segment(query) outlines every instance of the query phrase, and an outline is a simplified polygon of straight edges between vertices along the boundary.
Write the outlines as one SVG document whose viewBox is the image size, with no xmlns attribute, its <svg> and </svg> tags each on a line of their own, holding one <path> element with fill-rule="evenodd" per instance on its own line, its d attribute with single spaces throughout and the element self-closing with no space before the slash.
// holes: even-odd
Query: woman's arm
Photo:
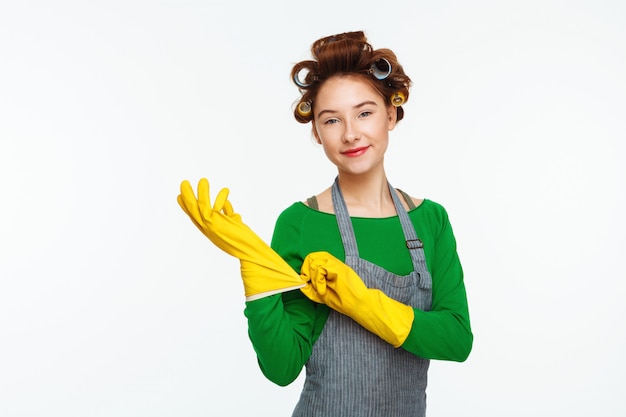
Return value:
<svg viewBox="0 0 626 417">
<path fill-rule="evenodd" d="M 433 284 L 432 291 L 432 310 L 427 312 L 419 309 L 414 309 L 414 321 L 410 332 L 402 347 L 406 350 L 424 358 L 456 361 L 460 362 L 466 360 L 471 350 L 473 342 L 473 335 L 471 330 L 466 292 L 463 279 L 463 273 L 456 249 L 456 241 L 447 215 L 444 209 L 441 229 L 434 241 L 434 251 L 431 270 Z"/>
<path fill-rule="evenodd" d="M 255 350 L 260 368 L 266 377 L 273 382 L 282 386 L 288 385 L 296 379 L 310 356 L 314 342 L 320 334 L 328 314 L 328 307 L 311 302 L 299 290 L 295 290 L 253 301 L 248 301 L 244 312 L 248 320 L 249 336 Z M 301 248 L 301 218 L 288 209 L 277 219 L 271 246 L 294 270 L 299 272 L 302 263 Z"/>
<path fill-rule="evenodd" d="M 281 386 L 286 386 L 296 379 L 311 354 L 315 333 L 320 334 L 316 329 L 316 317 L 319 313 L 317 306 L 305 297 L 299 290 L 276 295 L 253 301 L 247 302 L 244 313 L 248 320 L 249 336 L 255 350 L 260 368 L 265 376 L 273 382 Z"/>
</svg>

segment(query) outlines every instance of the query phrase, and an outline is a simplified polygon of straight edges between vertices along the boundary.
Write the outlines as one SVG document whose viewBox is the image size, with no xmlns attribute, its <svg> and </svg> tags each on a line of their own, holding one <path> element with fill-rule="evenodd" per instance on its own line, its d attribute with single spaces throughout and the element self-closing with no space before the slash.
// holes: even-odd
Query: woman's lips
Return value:
<svg viewBox="0 0 626 417">
<path fill-rule="evenodd" d="M 361 155 L 365 153 L 369 147 L 365 146 L 366 147 L 362 147 L 350 149 L 342 152 L 343 155 L 350 157 L 356 157 Z"/>
</svg>

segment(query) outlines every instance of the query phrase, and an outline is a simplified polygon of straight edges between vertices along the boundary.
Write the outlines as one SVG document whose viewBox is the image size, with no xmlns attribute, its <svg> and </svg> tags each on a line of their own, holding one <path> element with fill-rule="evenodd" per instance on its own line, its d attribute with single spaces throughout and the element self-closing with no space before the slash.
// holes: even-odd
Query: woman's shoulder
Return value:
<svg viewBox="0 0 626 417">
<path fill-rule="evenodd" d="M 418 201 L 419 203 L 420 204 L 416 204 L 416 209 L 423 209 L 426 211 L 445 211 L 445 210 L 444 206 L 440 203 L 429 198 L 417 199 L 414 198 L 414 201 Z"/>
<path fill-rule="evenodd" d="M 309 222 L 312 221 L 322 221 L 329 216 L 328 213 L 321 212 L 315 208 L 311 207 L 304 201 L 298 201 L 293 203 L 282 211 L 279 215 L 277 221 L 278 224 L 300 224 L 305 221 Z"/>
<path fill-rule="evenodd" d="M 307 207 L 304 203 L 300 201 L 296 201 L 291 204 L 291 205 L 287 207 L 281 212 L 280 216 L 287 216 L 303 212 Z"/>
<path fill-rule="evenodd" d="M 450 222 L 447 210 L 442 204 L 436 201 L 425 198 L 422 203 L 422 204 L 409 212 L 409 216 L 412 222 L 416 227 L 425 228 L 433 233 L 438 235 L 441 232 L 450 228 Z"/>
<path fill-rule="evenodd" d="M 308 206 L 307 201 L 295 201 L 291 205 L 287 207 L 280 213 L 279 218 L 300 218 L 303 216 L 311 213 L 316 211 L 318 211 Z"/>
<path fill-rule="evenodd" d="M 408 213 L 420 216 L 435 216 L 439 218 L 443 217 L 447 217 L 447 212 L 445 207 L 440 203 L 436 201 L 432 200 L 428 198 L 420 199 L 420 204 L 418 205 L 412 210 Z"/>
<path fill-rule="evenodd" d="M 305 235 L 309 240 L 312 236 L 316 236 L 322 239 L 327 239 L 329 234 L 337 231 L 337 224 L 335 216 L 312 209 L 302 202 L 298 201 L 293 203 L 281 212 L 276 221 L 274 229 L 273 241 L 273 245 L 279 245 L 286 242 L 290 245 L 299 244 Z"/>
</svg>

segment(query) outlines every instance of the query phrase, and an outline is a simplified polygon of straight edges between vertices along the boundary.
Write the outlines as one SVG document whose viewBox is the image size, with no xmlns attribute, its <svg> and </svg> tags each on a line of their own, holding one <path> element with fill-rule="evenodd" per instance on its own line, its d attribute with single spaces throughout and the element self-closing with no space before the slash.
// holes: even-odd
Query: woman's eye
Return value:
<svg viewBox="0 0 626 417">
<path fill-rule="evenodd" d="M 359 114 L 359 117 L 366 117 L 372 114 L 371 113 L 370 111 L 364 111 Z"/>
<path fill-rule="evenodd" d="M 336 119 L 330 119 L 326 121 L 325 120 L 324 124 L 334 124 L 338 122 L 338 120 Z"/>
</svg>

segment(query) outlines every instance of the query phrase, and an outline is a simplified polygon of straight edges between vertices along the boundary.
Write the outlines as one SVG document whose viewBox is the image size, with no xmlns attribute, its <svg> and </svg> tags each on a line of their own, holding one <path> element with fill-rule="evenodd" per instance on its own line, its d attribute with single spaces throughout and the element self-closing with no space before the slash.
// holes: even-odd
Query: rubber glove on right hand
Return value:
<svg viewBox="0 0 626 417">
<path fill-rule="evenodd" d="M 414 318 L 413 308 L 389 297 L 380 290 L 367 288 L 365 284 L 355 271 L 343 262 L 326 252 L 313 252 L 305 257 L 301 270 L 301 274 L 306 281 L 310 281 L 309 285 L 300 290 L 313 301 L 325 304 L 336 311 L 350 317 L 366 329 L 380 337 L 395 347 L 400 347 L 407 338 L 412 326 Z"/>
<path fill-rule="evenodd" d="M 229 189 L 224 188 L 218 193 L 214 205 L 211 205 L 208 179 L 202 178 L 198 184 L 198 197 L 196 197 L 190 183 L 186 180 L 181 183 L 180 190 L 177 200 L 181 207 L 200 231 L 211 240 L 214 244 L 225 252 L 240 259 L 241 271 L 246 297 L 248 301 L 303 287 L 305 284 L 301 277 L 270 247 L 241 220 L 241 216 L 235 212 L 228 198 Z"/>
</svg>

